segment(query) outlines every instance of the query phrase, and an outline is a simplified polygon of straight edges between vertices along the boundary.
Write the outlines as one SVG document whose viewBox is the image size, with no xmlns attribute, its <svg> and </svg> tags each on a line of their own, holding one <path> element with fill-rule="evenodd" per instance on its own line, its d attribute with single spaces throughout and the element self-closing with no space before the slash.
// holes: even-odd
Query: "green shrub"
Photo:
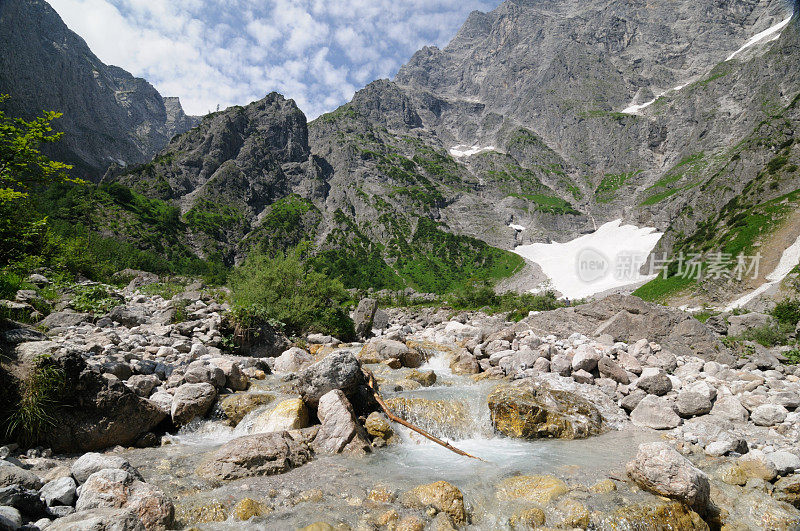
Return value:
<svg viewBox="0 0 800 531">
<path fill-rule="evenodd" d="M 786 364 L 791 365 L 795 365 L 800 364 L 800 349 L 794 348 L 787 352 L 783 353 L 783 356 L 787 359 Z"/>
<path fill-rule="evenodd" d="M 18 402 L 13 406 L 7 421 L 6 436 L 16 440 L 25 445 L 32 445 L 38 442 L 48 427 L 55 425 L 58 409 L 66 389 L 66 377 L 63 369 L 52 363 L 51 358 L 45 355 L 37 358 L 29 375 L 22 383 Z"/>
<path fill-rule="evenodd" d="M 533 294 L 529 293 L 519 294 L 511 292 L 500 294 L 495 293 L 494 288 L 488 283 L 472 283 L 457 290 L 447 298 L 448 303 L 456 310 L 473 310 L 488 309 L 490 313 L 507 312 L 509 320 L 518 321 L 528 316 L 531 311 L 548 311 L 563 307 L 564 303 L 557 299 L 551 290 L 541 294 Z"/>
<path fill-rule="evenodd" d="M 104 314 L 109 312 L 116 306 L 120 304 L 120 300 L 102 286 L 98 285 L 92 286 L 75 286 L 74 290 L 75 294 L 72 299 L 71 305 L 77 312 L 86 312 L 96 314 Z"/>
<path fill-rule="evenodd" d="M 792 327 L 796 326 L 799 321 L 800 323 L 800 299 L 785 299 L 777 304 L 770 314 L 782 325 Z"/>
<path fill-rule="evenodd" d="M 766 347 L 771 347 L 785 344 L 787 340 L 787 335 L 780 327 L 771 325 L 766 325 L 764 326 L 748 330 L 741 335 L 741 339 L 756 342 Z"/>
<path fill-rule="evenodd" d="M 183 293 L 185 287 L 183 284 L 176 282 L 156 282 L 147 284 L 139 288 L 139 291 L 143 294 L 151 296 L 157 295 L 166 300 L 170 300 L 176 295 Z"/>
<path fill-rule="evenodd" d="M 302 258 L 307 246 L 299 246 L 287 254 L 277 253 L 273 258 L 262 254 L 252 254 L 243 265 L 232 273 L 230 281 L 233 307 L 232 316 L 237 326 L 251 329 L 270 321 L 282 322 L 288 335 L 298 336 L 312 332 L 327 333 L 345 340 L 354 338 L 354 325 L 343 303 L 349 300 L 349 295 L 340 282 L 314 270 L 309 263 Z"/>
</svg>

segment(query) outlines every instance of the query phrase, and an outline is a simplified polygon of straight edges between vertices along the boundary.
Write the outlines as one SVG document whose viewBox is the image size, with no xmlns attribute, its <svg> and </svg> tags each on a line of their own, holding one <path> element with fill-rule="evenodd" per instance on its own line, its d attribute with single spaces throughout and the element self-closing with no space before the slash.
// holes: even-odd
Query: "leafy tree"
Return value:
<svg viewBox="0 0 800 531">
<path fill-rule="evenodd" d="M 258 326 L 258 322 L 277 321 L 285 325 L 286 331 L 293 335 L 301 335 L 310 332 L 318 332 L 332 334 L 342 339 L 351 339 L 354 334 L 354 326 L 344 305 L 350 297 L 340 282 L 314 270 L 304 256 L 308 245 L 301 245 L 286 254 L 278 253 L 273 257 L 257 253 L 251 254 L 242 266 L 231 275 L 230 286 L 232 290 L 233 314 L 240 325 L 246 328 Z"/>
<path fill-rule="evenodd" d="M 20 256 L 31 253 L 43 245 L 47 229 L 46 220 L 36 216 L 33 209 L 25 206 L 28 196 L 28 190 L 34 185 L 58 182 L 83 182 L 68 176 L 67 171 L 71 169 L 70 165 L 51 160 L 40 152 L 40 147 L 44 144 L 58 141 L 63 133 L 53 132 L 50 122 L 60 117 L 60 113 L 48 111 L 31 121 L 10 117 L 0 109 L 0 265 L 4 265 Z M 0 94 L 0 105 L 10 97 Z"/>
</svg>

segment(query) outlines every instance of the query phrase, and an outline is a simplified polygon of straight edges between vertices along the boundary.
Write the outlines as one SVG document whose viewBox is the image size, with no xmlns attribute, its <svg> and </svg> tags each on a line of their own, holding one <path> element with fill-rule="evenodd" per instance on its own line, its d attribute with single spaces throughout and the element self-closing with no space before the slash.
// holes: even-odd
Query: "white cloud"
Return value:
<svg viewBox="0 0 800 531">
<path fill-rule="evenodd" d="M 68 26 L 82 36 L 96 55 L 106 63 L 119 66 L 149 81 L 165 96 L 179 96 L 187 112 L 200 115 L 219 106 L 248 103 L 276 90 L 295 100 L 311 119 L 350 100 L 355 91 L 374 79 L 392 77 L 418 48 L 431 44 L 444 46 L 473 9 L 490 10 L 499 4 L 500 0 L 247 0 L 49 0 Z"/>
</svg>

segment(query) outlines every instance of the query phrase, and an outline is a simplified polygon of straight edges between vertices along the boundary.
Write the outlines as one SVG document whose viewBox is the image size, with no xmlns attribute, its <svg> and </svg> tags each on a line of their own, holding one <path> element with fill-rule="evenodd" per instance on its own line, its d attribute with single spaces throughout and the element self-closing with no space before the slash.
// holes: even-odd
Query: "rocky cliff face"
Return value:
<svg viewBox="0 0 800 531">
<path fill-rule="evenodd" d="M 148 160 L 176 134 L 185 131 L 196 123 L 196 118 L 185 115 L 176 97 L 165 101 L 149 83 L 119 68 L 103 64 L 91 51 L 83 40 L 67 28 L 56 12 L 44 0 L 3 0 L 0 4 L 0 50 L 0 92 L 12 95 L 6 105 L 10 114 L 30 117 L 46 110 L 62 111 L 65 115 L 55 123 L 56 129 L 66 133 L 62 142 L 48 147 L 52 156 L 74 165 L 79 176 L 98 179 L 111 163 L 140 163 Z"/>
</svg>

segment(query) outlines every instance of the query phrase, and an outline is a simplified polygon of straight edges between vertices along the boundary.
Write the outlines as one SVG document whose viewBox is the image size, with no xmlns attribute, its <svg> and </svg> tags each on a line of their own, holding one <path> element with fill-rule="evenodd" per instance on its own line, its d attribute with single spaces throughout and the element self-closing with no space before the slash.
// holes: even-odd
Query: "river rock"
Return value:
<svg viewBox="0 0 800 531">
<path fill-rule="evenodd" d="M 215 412 L 218 416 L 223 417 L 230 426 L 235 426 L 249 413 L 260 407 L 271 403 L 274 399 L 273 395 L 265 393 L 236 393 L 225 397 L 220 400 L 215 407 Z M 170 407 L 171 405 L 171 394 L 170 396 Z"/>
<path fill-rule="evenodd" d="M 65 517 L 57 519 L 47 527 L 47 531 L 145 531 L 145 527 L 133 510 L 120 508 L 99 508 L 86 511 L 77 512 Z"/>
<path fill-rule="evenodd" d="M 682 503 L 676 502 L 655 501 L 644 504 L 629 504 L 612 512 L 606 516 L 600 516 L 600 529 L 663 530 L 681 530 L 708 531 L 709 527 L 699 514 Z"/>
<path fill-rule="evenodd" d="M 308 409 L 302 399 L 298 398 L 281 401 L 272 411 L 262 413 L 254 420 L 251 432 L 256 433 L 276 432 L 297 429 L 301 429 L 307 427 L 309 422 L 309 414 Z"/>
<path fill-rule="evenodd" d="M 126 381 L 126 385 L 139 396 L 145 398 L 149 397 L 154 388 L 161 384 L 161 380 L 156 375 L 150 374 L 152 375 L 133 375 Z"/>
<path fill-rule="evenodd" d="M 222 369 L 205 360 L 198 360 L 189 364 L 183 376 L 184 381 L 188 384 L 211 384 L 216 388 L 220 388 L 225 386 L 227 379 Z"/>
<path fill-rule="evenodd" d="M 11 485 L 11 486 L 0 488 L 0 506 L 6 506 L 13 507 L 21 512 L 27 519 L 37 519 L 47 515 L 47 507 L 40 497 L 38 491 L 26 488 L 20 485 Z"/>
<path fill-rule="evenodd" d="M 173 422 L 177 425 L 185 425 L 197 416 L 204 416 L 216 399 L 217 392 L 214 386 L 209 383 L 187 383 L 178 387 L 174 394 L 171 406 L 171 415 Z"/>
<path fill-rule="evenodd" d="M 467 514 L 463 499 L 463 495 L 459 489 L 444 480 L 433 483 L 419 486 L 403 494 L 400 499 L 402 504 L 406 507 L 415 508 L 423 510 L 430 506 L 438 511 L 447 514 L 457 526 L 463 526 L 467 521 Z"/>
<path fill-rule="evenodd" d="M 800 457 L 788 451 L 780 450 L 772 453 L 767 454 L 767 458 L 775 465 L 777 472 L 780 476 L 785 476 L 800 469 Z"/>
<path fill-rule="evenodd" d="M 781 423 L 786 419 L 788 412 L 783 406 L 771 404 L 766 404 L 756 407 L 751 413 L 750 418 L 753 423 L 759 426 L 765 426 L 769 427 Z"/>
<path fill-rule="evenodd" d="M 293 347 L 283 352 L 283 353 L 275 359 L 274 365 L 272 368 L 274 372 L 289 373 L 294 373 L 299 371 L 311 364 L 314 360 L 314 356 L 302 349 L 297 347 Z"/>
<path fill-rule="evenodd" d="M 468 407 L 462 402 L 454 400 L 432 400 L 414 397 L 397 396 L 386 400 L 387 407 L 397 416 L 441 438 L 464 438 L 474 434 L 474 421 L 471 416 Z"/>
<path fill-rule="evenodd" d="M 674 411 L 669 403 L 661 397 L 650 395 L 646 395 L 639 403 L 631 413 L 630 416 L 631 420 L 635 425 L 659 430 L 675 428 L 681 424 L 681 419 Z"/>
<path fill-rule="evenodd" d="M 710 412 L 712 408 L 712 402 L 708 397 L 700 393 L 684 389 L 679 392 L 676 401 L 676 405 L 680 416 L 686 418 L 706 414 Z"/>
<path fill-rule="evenodd" d="M 359 303 L 353 314 L 353 320 L 355 327 L 355 332 L 358 337 L 363 338 L 368 338 L 371 334 L 375 314 L 378 308 L 378 304 L 377 300 L 370 298 L 363 298 Z"/>
<path fill-rule="evenodd" d="M 673 389 L 672 381 L 663 370 L 655 369 L 648 369 L 643 371 L 641 376 L 636 382 L 636 386 L 651 395 L 663 396 Z"/>
<path fill-rule="evenodd" d="M 370 445 L 364 428 L 359 424 L 351 405 L 342 391 L 337 389 L 327 393 L 320 398 L 318 406 L 317 414 L 321 422 L 321 427 L 312 445 L 315 452 L 320 453 L 366 453 L 370 451 Z"/>
<path fill-rule="evenodd" d="M 227 443 L 207 457 L 197 470 L 198 476 L 211 480 L 232 480 L 247 477 L 280 474 L 304 464 L 310 460 L 311 454 L 307 443 L 303 440 L 296 440 L 287 432 L 273 432 L 240 437 Z"/>
<path fill-rule="evenodd" d="M 611 379 L 621 384 L 626 385 L 629 383 L 629 378 L 627 372 L 622 367 L 609 357 L 605 356 L 598 361 L 598 370 L 601 376 Z"/>
<path fill-rule="evenodd" d="M 22 485 L 25 488 L 37 490 L 41 488 L 43 484 L 41 478 L 33 472 L 14 465 L 9 463 L 0 467 L 0 488 L 16 484 Z"/>
<path fill-rule="evenodd" d="M 737 459 L 736 466 L 749 478 L 755 478 L 770 482 L 774 480 L 779 475 L 775 465 L 761 450 L 752 450 Z"/>
<path fill-rule="evenodd" d="M 514 500 L 531 502 L 540 505 L 544 506 L 569 491 L 568 487 L 561 479 L 548 475 L 534 475 L 530 476 L 515 476 L 502 480 L 497 486 L 497 497 L 502 500 Z"/>
<path fill-rule="evenodd" d="M 717 416 L 724 419 L 736 422 L 743 422 L 747 420 L 749 416 L 749 412 L 744 408 L 739 400 L 735 397 L 728 394 L 717 398 L 711 410 L 711 415 Z"/>
<path fill-rule="evenodd" d="M 0 530 L 7 531 L 5 530 L 15 531 L 23 525 L 24 521 L 22 516 L 16 508 L 8 506 L 0 506 Z"/>
<path fill-rule="evenodd" d="M 488 402 L 493 425 L 497 431 L 507 436 L 527 439 L 548 438 L 577 439 L 599 434 L 602 430 L 602 418 L 596 407 L 585 399 L 570 392 L 522 381 L 517 384 L 501 385 L 489 395 Z"/>
<path fill-rule="evenodd" d="M 228 388 L 234 391 L 245 391 L 249 386 L 249 378 L 243 373 L 239 363 L 223 358 L 212 358 L 210 361 L 211 364 L 222 370 L 225 377 L 225 381 L 224 385 Z"/>
<path fill-rule="evenodd" d="M 304 401 L 312 407 L 316 407 L 321 397 L 332 390 L 338 389 L 349 395 L 356 391 L 358 387 L 364 383 L 364 378 L 359 361 L 349 350 L 341 349 L 330 354 L 320 361 L 299 372 L 296 384 L 298 390 Z"/>
<path fill-rule="evenodd" d="M 640 487 L 661 496 L 681 501 L 700 513 L 704 514 L 708 505 L 710 493 L 710 484 L 707 476 L 667 443 L 661 442 L 641 444 L 635 459 L 627 464 L 627 473 Z"/>
<path fill-rule="evenodd" d="M 382 413 L 372 412 L 366 419 L 365 424 L 365 428 L 368 434 L 374 437 L 378 437 L 384 440 L 389 441 L 392 437 L 394 433 L 391 425 Z"/>
<path fill-rule="evenodd" d="M 794 474 L 794 475 L 781 478 L 775 483 L 775 491 L 774 496 L 779 500 L 790 504 L 797 508 L 800 508 L 800 474 Z"/>
<path fill-rule="evenodd" d="M 138 472 L 124 457 L 113 455 L 108 455 L 91 452 L 85 454 L 76 460 L 71 467 L 71 473 L 73 478 L 81 485 L 94 473 L 104 469 L 118 469 L 123 470 L 131 474 L 135 479 L 142 479 Z"/>
<path fill-rule="evenodd" d="M 432 370 L 424 371 L 420 371 L 415 369 L 410 371 L 407 377 L 410 380 L 417 382 L 424 387 L 428 387 L 436 383 L 437 378 L 435 372 Z"/>
<path fill-rule="evenodd" d="M 449 365 L 454 374 L 459 374 L 468 375 L 480 373 L 480 365 L 476 358 L 466 349 L 457 349 L 450 359 L 450 363 Z"/>
<path fill-rule="evenodd" d="M 48 506 L 58 505 L 67 506 L 73 505 L 76 497 L 77 486 L 75 480 L 71 477 L 63 477 L 49 482 L 42 487 L 39 492 L 41 497 Z"/>
</svg>

